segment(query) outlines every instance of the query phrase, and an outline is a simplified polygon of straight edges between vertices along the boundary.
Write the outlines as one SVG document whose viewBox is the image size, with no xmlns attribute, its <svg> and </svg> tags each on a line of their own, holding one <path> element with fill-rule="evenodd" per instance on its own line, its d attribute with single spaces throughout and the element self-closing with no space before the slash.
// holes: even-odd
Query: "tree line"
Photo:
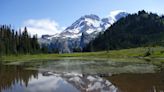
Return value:
<svg viewBox="0 0 164 92">
<path fill-rule="evenodd" d="M 4 55 L 19 54 L 30 54 L 41 53 L 43 48 L 40 48 L 40 46 L 37 39 L 37 35 L 33 35 L 32 38 L 27 31 L 27 29 L 25 26 L 24 30 L 21 30 L 21 29 L 18 31 L 11 28 L 11 26 L 7 25 L 0 25 L 0 55 Z"/>
<path fill-rule="evenodd" d="M 119 20 L 106 30 L 103 34 L 99 34 L 99 36 L 89 43 L 84 49 L 84 51 L 89 51 L 112 50 L 122 49 L 129 48 L 153 46 L 164 46 L 164 16 L 160 16 L 154 13 L 149 13 L 143 10 L 137 13 L 133 14 L 130 14 L 126 17 Z"/>
</svg>

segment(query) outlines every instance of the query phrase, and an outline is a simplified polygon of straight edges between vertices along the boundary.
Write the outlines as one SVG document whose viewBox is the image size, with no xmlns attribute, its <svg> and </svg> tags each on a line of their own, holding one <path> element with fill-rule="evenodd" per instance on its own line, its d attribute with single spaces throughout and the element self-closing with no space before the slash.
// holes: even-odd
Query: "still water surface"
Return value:
<svg viewBox="0 0 164 92">
<path fill-rule="evenodd" d="M 164 72 L 160 71 L 157 72 L 158 68 L 158 67 L 149 63 L 129 62 L 113 62 L 109 60 L 91 60 L 85 61 L 87 60 L 69 59 L 61 59 L 63 60 L 45 61 L 38 61 L 26 62 L 18 64 L 0 64 L 0 92 L 164 92 Z"/>
</svg>

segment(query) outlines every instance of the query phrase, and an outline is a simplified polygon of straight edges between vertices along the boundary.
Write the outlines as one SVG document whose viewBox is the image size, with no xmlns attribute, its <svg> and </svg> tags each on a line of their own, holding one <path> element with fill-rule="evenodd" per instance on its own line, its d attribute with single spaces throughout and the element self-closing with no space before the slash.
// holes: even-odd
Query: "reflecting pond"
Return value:
<svg viewBox="0 0 164 92">
<path fill-rule="evenodd" d="M 159 67 L 152 64 L 148 62 L 125 62 L 119 61 L 115 62 L 111 60 L 88 60 L 74 59 L 70 59 L 66 58 L 68 59 L 55 60 L 43 61 L 42 60 L 38 61 L 24 62 L 20 63 L 4 64 L 0 64 L 0 92 L 164 92 L 164 73 L 162 69 L 159 69 Z"/>
</svg>

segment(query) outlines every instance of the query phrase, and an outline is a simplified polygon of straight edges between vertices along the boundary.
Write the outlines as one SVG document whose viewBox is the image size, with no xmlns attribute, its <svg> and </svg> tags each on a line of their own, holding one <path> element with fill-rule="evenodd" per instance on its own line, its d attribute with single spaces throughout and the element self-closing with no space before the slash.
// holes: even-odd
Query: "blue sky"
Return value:
<svg viewBox="0 0 164 92">
<path fill-rule="evenodd" d="M 31 19 L 36 20 L 41 20 L 39 19 L 45 20 L 43 19 L 51 20 L 48 22 L 52 22 L 52 21 L 63 27 L 66 27 L 70 25 L 76 20 L 83 15 L 90 14 L 95 14 L 101 17 L 104 17 L 108 15 L 111 11 L 116 10 L 123 10 L 128 12 L 131 13 L 138 12 L 136 11 L 144 9 L 147 11 L 155 12 L 160 14 L 164 14 L 164 0 L 1 0 L 0 5 L 0 12 L 1 10 L 0 19 L 0 24 L 10 24 L 15 27 L 20 27 L 25 24 L 23 24 L 23 23 Z"/>
</svg>

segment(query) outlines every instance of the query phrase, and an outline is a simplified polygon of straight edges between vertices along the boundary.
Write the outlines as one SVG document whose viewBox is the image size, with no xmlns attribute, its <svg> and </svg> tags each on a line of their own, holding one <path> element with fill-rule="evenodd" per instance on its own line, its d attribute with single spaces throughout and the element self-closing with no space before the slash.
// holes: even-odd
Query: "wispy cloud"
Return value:
<svg viewBox="0 0 164 92">
<path fill-rule="evenodd" d="M 29 33 L 33 35 L 37 34 L 39 38 L 40 37 L 42 36 L 40 35 L 47 34 L 52 35 L 58 33 L 60 33 L 63 29 L 65 27 L 60 27 L 58 23 L 53 20 L 49 19 L 28 19 L 30 20 L 27 20 L 23 23 L 23 27 L 26 26 L 28 30 Z"/>
</svg>

